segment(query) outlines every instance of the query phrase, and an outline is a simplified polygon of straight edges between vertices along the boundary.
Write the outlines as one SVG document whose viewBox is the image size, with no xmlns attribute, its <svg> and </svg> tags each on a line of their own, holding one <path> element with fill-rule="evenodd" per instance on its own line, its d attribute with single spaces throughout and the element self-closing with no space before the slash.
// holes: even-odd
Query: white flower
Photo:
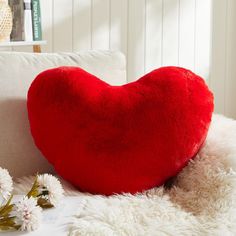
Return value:
<svg viewBox="0 0 236 236">
<path fill-rule="evenodd" d="M 11 194 L 13 187 L 13 182 L 11 176 L 9 174 L 8 170 L 4 169 L 0 167 L 0 193 L 4 199 L 7 199 Z"/>
<path fill-rule="evenodd" d="M 39 194 L 41 194 L 43 198 L 49 201 L 53 206 L 57 206 L 61 199 L 62 199 L 64 191 L 61 184 L 57 178 L 49 174 L 38 175 L 38 181 L 37 179 L 39 186 Z"/>
<path fill-rule="evenodd" d="M 41 222 L 42 216 L 42 209 L 38 206 L 37 205 L 37 200 L 32 197 L 28 198 L 29 197 L 23 197 L 19 202 L 15 203 L 14 208 L 13 206 L 13 211 L 11 212 L 11 216 L 15 216 L 16 217 L 14 220 L 17 226 L 18 224 L 20 227 L 19 229 L 23 231 L 29 231 L 36 230 L 39 226 Z"/>
</svg>

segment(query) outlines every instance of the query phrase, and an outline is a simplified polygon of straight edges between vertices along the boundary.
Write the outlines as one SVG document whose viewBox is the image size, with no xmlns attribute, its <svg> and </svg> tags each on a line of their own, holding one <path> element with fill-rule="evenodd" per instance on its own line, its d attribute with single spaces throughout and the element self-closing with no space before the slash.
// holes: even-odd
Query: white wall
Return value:
<svg viewBox="0 0 236 236">
<path fill-rule="evenodd" d="M 43 51 L 48 52 L 69 51 L 76 51 L 90 49 L 118 49 L 127 55 L 128 77 L 130 81 L 134 80 L 153 69 L 163 65 L 180 65 L 192 69 L 207 79 L 209 74 L 210 27 L 211 0 L 41 0 L 44 39 L 48 41 L 47 46 L 43 47 Z M 22 50 L 30 50 L 30 48 L 23 48 Z"/>
<path fill-rule="evenodd" d="M 233 52 L 236 35 L 234 26 L 236 6 L 236 0 L 41 0 L 44 39 L 48 42 L 43 48 L 43 52 L 74 51 L 93 49 L 118 49 L 127 55 L 128 79 L 132 81 L 153 69 L 165 65 L 179 65 L 190 69 L 203 76 L 215 93 L 216 111 L 236 118 L 236 108 L 234 103 L 236 84 L 234 77 L 236 73 L 235 56 Z M 32 50 L 29 48 L 21 48 L 20 50 Z"/>
<path fill-rule="evenodd" d="M 155 68 L 164 65 L 179 65 L 190 68 L 203 76 L 207 79 L 209 74 L 210 27 L 210 0 L 73 0 L 42 0 L 44 35 L 48 43 L 44 51 L 77 51 L 87 49 L 118 49 L 127 55 L 128 77 L 130 81 L 137 79 L 138 77 Z"/>
<path fill-rule="evenodd" d="M 213 0 L 212 23 L 213 21 L 212 34 L 212 63 L 210 81 L 210 85 L 215 95 L 215 110 L 220 113 L 222 113 L 230 117 L 236 118 L 236 0 Z"/>
</svg>

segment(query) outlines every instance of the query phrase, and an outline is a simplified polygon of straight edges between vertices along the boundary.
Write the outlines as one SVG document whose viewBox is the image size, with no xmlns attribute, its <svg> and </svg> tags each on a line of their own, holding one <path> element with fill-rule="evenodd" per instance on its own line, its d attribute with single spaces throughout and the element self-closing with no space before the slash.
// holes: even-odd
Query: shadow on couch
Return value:
<svg viewBox="0 0 236 236">
<path fill-rule="evenodd" d="M 53 169 L 52 167 L 37 149 L 30 133 L 30 129 L 28 119 L 26 101 L 25 99 L 19 99 L 15 99 L 1 100 L 0 103 L 0 166 L 8 169 L 11 175 L 15 177 L 19 177 L 25 175 L 29 175 L 45 172 L 52 173 Z"/>
</svg>

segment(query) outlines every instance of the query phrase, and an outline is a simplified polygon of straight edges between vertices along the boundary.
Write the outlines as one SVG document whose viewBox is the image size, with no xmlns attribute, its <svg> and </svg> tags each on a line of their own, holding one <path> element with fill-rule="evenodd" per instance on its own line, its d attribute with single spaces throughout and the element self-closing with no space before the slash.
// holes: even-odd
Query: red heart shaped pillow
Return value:
<svg viewBox="0 0 236 236">
<path fill-rule="evenodd" d="M 79 68 L 71 67 L 62 67 L 42 72 L 33 82 L 28 93 L 28 112 L 32 135 L 37 146 L 60 175 L 82 190 L 94 193 L 108 194 L 126 192 L 133 193 L 163 184 L 167 179 L 177 174 L 198 151 L 206 137 L 213 110 L 213 96 L 202 79 L 190 71 L 182 68 L 172 67 L 165 67 L 155 70 L 136 81 L 122 86 L 112 86 Z"/>
</svg>

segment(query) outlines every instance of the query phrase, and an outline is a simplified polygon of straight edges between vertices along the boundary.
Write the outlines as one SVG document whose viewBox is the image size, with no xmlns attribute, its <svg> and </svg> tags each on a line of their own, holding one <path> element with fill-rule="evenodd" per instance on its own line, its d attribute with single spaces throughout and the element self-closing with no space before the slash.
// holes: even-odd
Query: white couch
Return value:
<svg viewBox="0 0 236 236">
<path fill-rule="evenodd" d="M 67 196 L 63 201 L 59 208 L 44 212 L 43 224 L 38 231 L 28 234 L 29 236 L 54 235 L 60 236 L 67 235 L 70 229 L 71 235 L 194 235 L 198 236 L 213 235 L 236 235 L 236 132 L 236 121 L 219 116 L 214 116 L 206 141 L 196 159 L 189 164 L 178 176 L 173 188 L 166 191 L 163 186 L 135 196 L 129 195 L 125 196 L 115 195 L 109 198 L 98 196 L 88 196 L 63 183 Z M 26 176 L 38 172 L 51 172 L 52 168 L 37 150 L 30 135 L 26 106 L 26 95 L 31 82 L 38 73 L 46 69 L 63 65 L 79 66 L 96 75 L 108 82 L 115 85 L 126 83 L 125 57 L 118 52 L 92 51 L 83 53 L 63 54 L 39 54 L 17 53 L 0 53 L 0 166 L 8 169 L 14 177 Z M 23 177 L 15 187 L 15 192 L 20 193 L 27 192 L 33 181 L 32 177 Z M 11 236 L 20 234 L 11 232 L 4 234 Z M 76 213 L 76 217 L 71 218 Z"/>
<path fill-rule="evenodd" d="M 34 174 L 37 172 L 51 172 L 53 169 L 42 156 L 35 146 L 31 137 L 27 115 L 26 104 L 26 98 L 28 89 L 31 83 L 37 74 L 47 69 L 64 65 L 78 66 L 92 73 L 113 85 L 118 85 L 126 83 L 126 67 L 125 58 L 120 52 L 102 51 L 88 51 L 79 53 L 41 54 L 9 52 L 1 52 L 0 55 L 0 166 L 8 169 L 12 176 L 17 177 Z"/>
</svg>

